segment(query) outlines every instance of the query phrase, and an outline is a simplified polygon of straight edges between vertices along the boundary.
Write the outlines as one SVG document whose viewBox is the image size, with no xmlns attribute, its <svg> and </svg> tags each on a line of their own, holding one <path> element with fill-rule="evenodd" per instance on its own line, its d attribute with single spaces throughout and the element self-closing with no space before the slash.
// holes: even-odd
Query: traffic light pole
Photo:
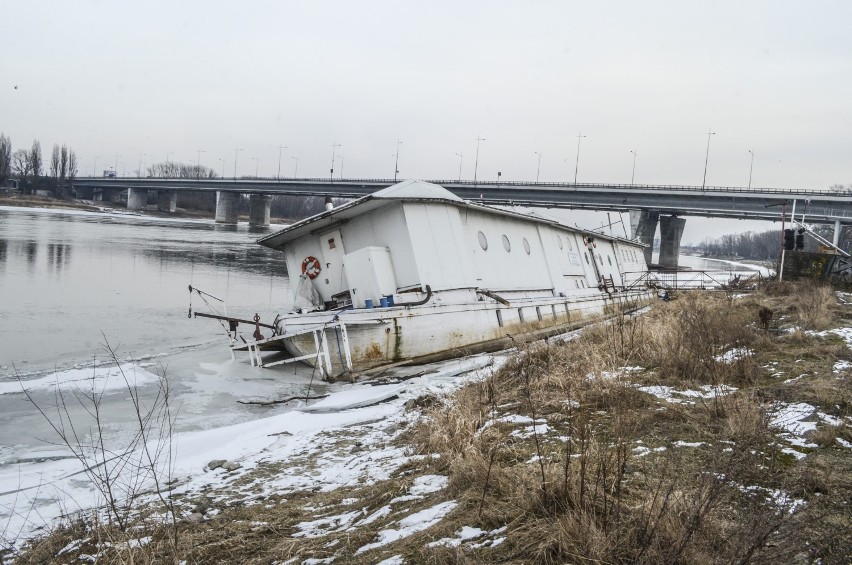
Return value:
<svg viewBox="0 0 852 565">
<path fill-rule="evenodd" d="M 783 275 L 785 255 L 785 223 L 786 209 L 787 201 L 785 200 L 782 207 L 782 215 L 781 238 L 781 254 L 778 280 L 781 281 L 783 280 Z M 794 209 L 795 207 L 795 200 L 794 202 Z"/>
</svg>

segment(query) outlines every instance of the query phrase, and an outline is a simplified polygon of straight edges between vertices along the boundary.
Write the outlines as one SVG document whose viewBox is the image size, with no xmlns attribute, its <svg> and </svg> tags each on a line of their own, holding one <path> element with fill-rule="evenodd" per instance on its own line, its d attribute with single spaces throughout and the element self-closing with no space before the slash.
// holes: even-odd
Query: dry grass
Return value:
<svg viewBox="0 0 852 565">
<path fill-rule="evenodd" d="M 152 543 L 133 551 L 116 546 L 101 557 L 108 562 L 264 563 L 334 557 L 336 563 L 374 563 L 401 554 L 407 563 L 445 564 L 514 563 L 846 563 L 852 549 L 848 515 L 852 497 L 852 450 L 841 448 L 837 438 L 852 442 L 849 373 L 833 373 L 834 362 L 852 357 L 840 339 L 786 328 L 825 328 L 837 325 L 840 312 L 822 287 L 777 282 L 762 293 L 736 300 L 724 295 L 687 294 L 642 316 L 617 315 L 611 322 L 586 329 L 579 338 L 564 344 L 519 344 L 519 353 L 488 378 L 467 385 L 450 396 L 420 403 L 421 418 L 397 440 L 422 456 L 402 465 L 389 480 L 326 492 L 301 492 L 248 501 L 217 502 L 199 497 L 180 501 L 182 509 L 203 509 L 210 518 L 181 524 L 181 547 L 172 554 L 164 527 L 142 524 Z M 775 402 L 808 402 L 845 423 L 838 426 L 818 425 L 806 458 L 792 457 L 769 424 Z M 404 516 L 452 498 L 459 506 L 436 526 L 361 555 L 355 551 Z M 96 524 L 77 522 L 35 543 L 20 559 L 25 563 L 68 561 L 104 546 L 92 542 L 59 558 L 55 554 L 71 540 L 108 533 Z M 367 526 L 330 531 L 314 538 L 296 537 L 298 523 L 358 508 L 368 515 L 389 504 L 394 512 Z M 493 531 L 505 528 L 500 545 L 428 546 L 428 541 L 451 536 L 465 525 Z M 449 477 L 447 489 L 410 502 L 391 503 L 423 474 L 441 474 Z M 642 384 L 697 390 L 702 386 L 733 386 L 737 389 L 668 402 L 637 389 Z M 271 463 L 245 479 L 247 483 L 284 470 L 286 462 Z M 724 361 L 722 355 L 739 347 L 752 354 Z"/>
</svg>

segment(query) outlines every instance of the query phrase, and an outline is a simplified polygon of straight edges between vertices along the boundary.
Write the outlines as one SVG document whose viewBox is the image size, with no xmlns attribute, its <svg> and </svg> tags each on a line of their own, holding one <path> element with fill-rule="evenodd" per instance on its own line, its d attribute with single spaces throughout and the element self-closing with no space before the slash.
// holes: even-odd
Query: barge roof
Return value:
<svg viewBox="0 0 852 565">
<path fill-rule="evenodd" d="M 399 183 L 297 222 L 274 233 L 258 239 L 257 243 L 280 251 L 288 243 L 311 233 L 332 228 L 351 219 L 395 202 L 415 202 L 444 203 L 457 207 L 494 215 L 503 216 L 556 226 L 586 235 L 607 240 L 623 242 L 642 247 L 647 247 L 636 241 L 603 234 L 568 225 L 551 218 L 545 217 L 535 213 L 524 213 L 480 204 L 462 199 L 439 185 L 418 180 L 406 180 Z"/>
</svg>

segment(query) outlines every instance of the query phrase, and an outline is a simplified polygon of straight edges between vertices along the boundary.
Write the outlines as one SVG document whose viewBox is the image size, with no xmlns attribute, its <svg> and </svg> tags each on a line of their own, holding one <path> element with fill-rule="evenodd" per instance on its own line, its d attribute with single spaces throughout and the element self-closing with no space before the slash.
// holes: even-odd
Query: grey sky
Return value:
<svg viewBox="0 0 852 565">
<path fill-rule="evenodd" d="M 582 131 L 578 181 L 630 183 L 633 149 L 637 150 L 636 183 L 701 184 L 708 128 L 712 128 L 707 184 L 747 185 L 751 148 L 755 153 L 753 185 L 823 189 L 833 183 L 852 183 L 852 33 L 852 2 L 439 2 L 216 2 L 41 2 L 6 0 L 3 8 L 4 30 L 0 37 L 0 127 L 18 149 L 39 138 L 46 151 L 55 141 L 75 147 L 84 174 L 118 163 L 118 173 L 135 171 L 141 161 L 196 161 L 201 149 L 201 163 L 233 175 L 235 148 L 239 146 L 238 175 L 277 175 L 279 146 L 283 144 L 282 175 L 292 176 L 297 156 L 300 176 L 326 176 L 331 165 L 331 142 L 339 143 L 346 177 L 392 177 L 397 138 L 401 139 L 400 178 L 455 178 L 463 152 L 463 178 L 472 178 L 477 136 L 482 136 L 478 178 L 535 179 L 538 151 L 542 152 L 541 180 L 573 180 L 578 133 Z"/>
</svg>

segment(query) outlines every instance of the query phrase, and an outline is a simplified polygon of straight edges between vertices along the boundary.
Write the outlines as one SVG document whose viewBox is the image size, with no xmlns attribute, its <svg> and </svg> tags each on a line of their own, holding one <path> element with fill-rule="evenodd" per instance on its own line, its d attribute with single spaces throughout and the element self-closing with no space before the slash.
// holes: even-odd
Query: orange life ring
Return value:
<svg viewBox="0 0 852 565">
<path fill-rule="evenodd" d="M 316 258 L 312 256 L 308 256 L 303 260 L 301 268 L 303 274 L 306 274 L 311 280 L 318 276 L 321 270 L 320 262 Z"/>
</svg>

